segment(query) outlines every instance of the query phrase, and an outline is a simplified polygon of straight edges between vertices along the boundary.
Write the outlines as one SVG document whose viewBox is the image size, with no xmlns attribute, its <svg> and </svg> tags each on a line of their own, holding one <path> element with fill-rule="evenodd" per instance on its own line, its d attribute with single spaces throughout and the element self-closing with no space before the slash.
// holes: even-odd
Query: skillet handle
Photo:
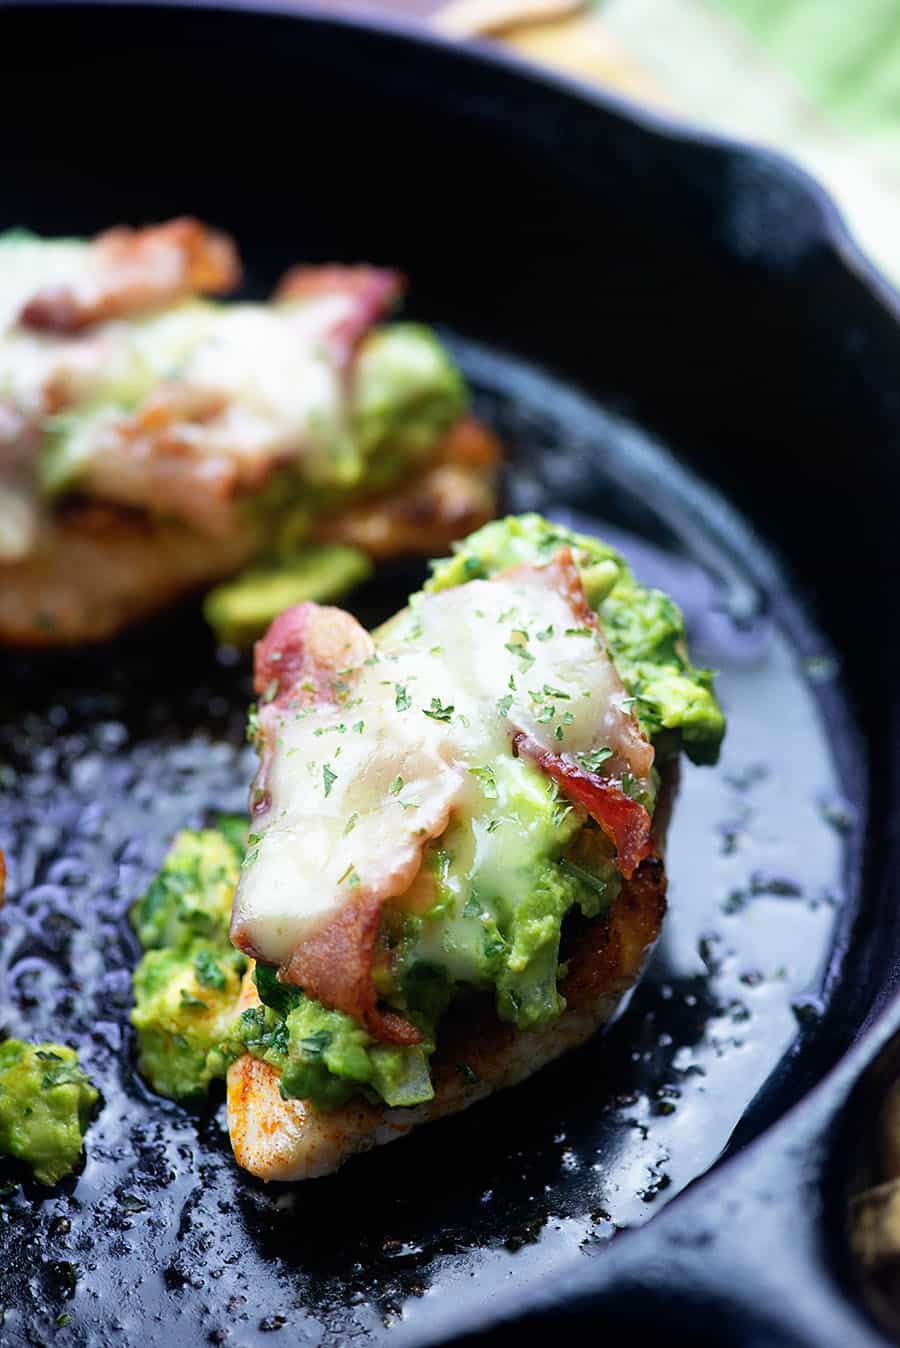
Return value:
<svg viewBox="0 0 900 1348">
<path fill-rule="evenodd" d="M 845 1149 L 843 1107 L 835 1117 L 835 1097 L 820 1092 L 822 1100 L 809 1099 L 768 1133 L 688 1188 L 645 1227 L 622 1234 L 596 1256 L 591 1278 L 575 1275 L 521 1298 L 519 1306 L 462 1338 L 463 1344 L 582 1343 L 613 1343 L 618 1329 L 634 1343 L 688 1343 L 697 1348 L 885 1348 L 886 1339 L 864 1313 L 840 1264 L 847 1192 L 831 1161 Z M 852 1078 L 838 1103 L 844 1107 Z"/>
</svg>

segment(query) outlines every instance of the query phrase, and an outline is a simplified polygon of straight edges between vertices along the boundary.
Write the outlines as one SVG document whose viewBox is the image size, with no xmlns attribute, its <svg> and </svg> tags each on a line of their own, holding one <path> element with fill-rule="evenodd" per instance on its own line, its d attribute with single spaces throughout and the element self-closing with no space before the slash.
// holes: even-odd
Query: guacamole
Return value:
<svg viewBox="0 0 900 1348">
<path fill-rule="evenodd" d="M 336 544 L 308 546 L 295 555 L 251 568 L 234 579 L 210 590 L 204 599 L 204 616 L 221 642 L 242 646 L 251 643 L 281 611 L 292 605 L 307 601 L 329 604 L 369 577 L 374 569 L 368 556 L 357 548 Z"/>
<path fill-rule="evenodd" d="M 100 1095 L 79 1067 L 75 1050 L 55 1043 L 31 1044 L 15 1039 L 9 1039 L 0 1044 L 0 1152 L 28 1162 L 38 1182 L 48 1186 L 54 1185 L 76 1168 L 82 1153 L 84 1135 Z"/>
<path fill-rule="evenodd" d="M 135 1023 L 141 1048 L 141 1068 L 158 1090 L 178 1098 L 199 1094 L 244 1050 L 263 1059 L 280 1071 L 282 1094 L 311 1100 L 322 1109 L 341 1106 L 356 1092 L 392 1106 L 415 1105 L 433 1097 L 429 1065 L 442 1015 L 455 997 L 473 989 L 492 994 L 498 1017 L 524 1031 L 551 1024 L 562 1012 L 560 945 L 564 919 L 574 910 L 591 920 L 607 914 L 623 884 L 612 840 L 584 811 L 563 794 L 551 775 L 528 757 L 505 751 L 469 771 L 466 805 L 425 849 L 420 875 L 427 903 L 385 908 L 374 976 L 379 999 L 418 1028 L 423 1041 L 407 1048 L 380 1043 L 351 1015 L 327 1008 L 302 991 L 279 982 L 273 967 L 257 963 L 254 976 L 261 1004 L 238 1015 L 236 1007 L 244 960 L 226 941 L 227 912 L 237 873 L 236 853 L 219 830 L 179 835 L 159 877 L 135 908 L 134 923 L 148 952 L 135 976 Z M 572 549 L 590 605 L 599 613 L 609 652 L 641 726 L 662 762 L 682 747 L 698 763 L 715 761 L 725 727 L 708 672 L 689 663 L 681 614 L 668 597 L 638 584 L 619 555 L 600 541 L 572 534 L 533 515 L 492 523 L 458 546 L 453 557 L 434 564 L 426 593 L 490 577 L 521 564 L 550 562 L 563 546 Z M 540 720 L 556 724 L 560 740 L 573 717 L 569 693 L 546 684 L 529 692 Z M 421 595 L 413 595 L 409 607 L 376 634 L 383 655 L 419 632 Z M 455 713 L 449 699 L 434 698 L 424 714 L 439 721 Z M 387 793 L 402 811 L 414 806 L 399 776 Z M 202 983 L 197 958 L 216 963 L 216 987 Z M 348 717 L 333 729 L 349 738 L 364 725 Z M 390 693 L 401 716 L 411 701 L 405 687 Z M 653 772 L 642 803 L 652 812 L 656 778 Z M 533 633 L 535 643 L 551 639 L 550 631 Z M 326 797 L 337 776 L 323 779 Z M 244 863 L 254 865 L 254 847 Z"/>
<path fill-rule="evenodd" d="M 340 1107 L 358 1090 L 393 1107 L 414 1104 L 433 1097 L 427 1061 L 434 1049 L 434 1037 L 425 1015 L 415 1017 L 425 1036 L 422 1043 L 404 1048 L 380 1043 L 348 1015 L 323 1007 L 299 990 L 279 983 L 272 968 L 257 964 L 254 977 L 263 1006 L 244 1012 L 235 1031 L 235 1044 L 279 1068 L 284 1096 L 312 1099 L 320 1108 Z"/>
<path fill-rule="evenodd" d="M 133 977 L 134 1008 L 131 1019 L 137 1033 L 139 1049 L 138 1062 L 141 1073 L 159 1094 L 179 1100 L 204 1093 L 212 1080 L 223 1075 L 226 1065 L 221 1046 L 231 1033 L 246 958 L 223 941 L 215 942 L 200 939 L 146 952 Z"/>
<path fill-rule="evenodd" d="M 199 937 L 226 942 L 233 895 L 243 857 L 243 839 L 246 835 L 246 823 L 226 816 L 220 820 L 218 829 L 183 830 L 176 836 L 159 873 L 131 910 L 130 918 L 143 950 L 177 948 Z"/>
<path fill-rule="evenodd" d="M 212 1080 L 223 1075 L 227 1065 L 222 1047 L 233 1027 L 241 981 L 248 962 L 227 940 L 233 894 L 243 855 L 247 831 L 245 821 L 224 815 L 216 828 L 181 831 L 175 838 L 158 876 L 132 908 L 131 921 L 145 954 L 134 971 L 132 1024 L 137 1032 L 139 1069 L 157 1092 L 174 1099 L 201 1096 Z"/>
</svg>

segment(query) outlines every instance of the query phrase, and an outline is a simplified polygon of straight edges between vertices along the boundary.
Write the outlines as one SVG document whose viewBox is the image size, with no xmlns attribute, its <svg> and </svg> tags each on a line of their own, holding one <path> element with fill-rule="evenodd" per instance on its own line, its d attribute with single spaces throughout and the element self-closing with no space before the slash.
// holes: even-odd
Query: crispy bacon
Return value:
<svg viewBox="0 0 900 1348">
<path fill-rule="evenodd" d="M 298 947 L 283 974 L 285 981 L 301 986 L 308 995 L 325 1005 L 345 1012 L 367 1027 L 374 1036 L 383 1042 L 404 1045 L 419 1043 L 422 1037 L 416 1027 L 395 1012 L 379 1010 L 372 973 L 384 899 L 383 895 L 368 895 L 345 908 L 320 931 Z"/>
<path fill-rule="evenodd" d="M 606 775 L 591 771 L 573 756 L 543 747 L 529 733 L 521 732 L 514 737 L 515 750 L 536 762 L 555 781 L 569 798 L 586 809 L 616 846 L 618 868 L 629 879 L 639 864 L 651 851 L 651 820 L 646 808 L 623 791 L 620 774 L 627 769 L 636 779 L 647 780 L 655 753 L 633 716 L 611 707 L 611 723 L 604 727 L 605 739 L 613 752 Z M 588 603 L 578 568 L 570 549 L 562 548 L 547 567 L 521 566 L 513 572 L 519 580 L 546 580 L 549 573 L 559 591 L 567 599 L 576 624 L 593 628 L 602 635 L 598 618 Z M 626 691 L 616 675 L 616 681 L 622 694 Z"/>
<path fill-rule="evenodd" d="M 342 684 L 373 650 L 372 639 L 352 616 L 340 610 L 305 602 L 281 613 L 254 649 L 254 682 L 259 695 L 274 690 L 260 717 L 264 739 L 262 762 L 254 784 L 252 800 L 265 799 L 270 756 L 280 716 L 288 706 L 334 704 L 339 670 Z M 378 1010 L 373 967 L 385 893 L 362 894 L 295 950 L 280 975 L 326 1006 L 343 1011 L 368 1027 L 373 1036 L 389 1044 L 412 1044 L 422 1041 L 418 1029 L 395 1012 Z"/>
<path fill-rule="evenodd" d="M 617 867 L 626 878 L 630 878 L 638 865 L 651 852 L 651 820 L 646 808 L 623 792 L 620 782 L 589 771 L 570 755 L 554 753 L 541 747 L 527 733 L 519 733 L 513 738 L 516 752 L 533 760 L 558 784 L 567 797 L 583 807 L 597 822 L 617 848 Z"/>
<path fill-rule="evenodd" d="M 258 742 L 260 762 L 251 787 L 250 810 L 254 818 L 265 814 L 270 805 L 269 778 L 280 716 L 283 708 L 335 703 L 336 672 L 358 666 L 370 655 L 373 648 L 371 637 L 351 615 L 342 610 L 306 602 L 283 611 L 272 623 L 264 636 L 254 647 L 254 690 L 265 700 L 259 714 L 260 736 Z"/>
<path fill-rule="evenodd" d="M 331 704 L 335 701 L 335 682 L 337 671 L 358 667 L 373 651 L 372 638 L 351 615 L 340 609 L 307 602 L 288 608 L 274 620 L 264 637 L 256 643 L 254 651 L 254 681 L 256 693 L 261 696 L 271 689 L 269 701 L 276 710 L 290 704 L 314 705 L 325 702 Z"/>
<path fill-rule="evenodd" d="M 185 216 L 160 225 L 137 229 L 118 227 L 99 235 L 90 246 L 94 267 L 86 277 L 70 284 L 46 287 L 25 304 L 18 319 L 24 327 L 57 333 L 73 333 L 93 323 L 128 316 L 164 306 L 193 294 L 230 292 L 240 282 L 240 266 L 234 244 L 226 235 L 207 229 L 200 221 Z"/>
<path fill-rule="evenodd" d="M 407 281 L 399 272 L 361 265 L 353 266 L 331 264 L 319 266 L 302 265 L 289 270 L 279 283 L 275 293 L 275 301 L 290 301 L 322 298 L 331 295 L 342 295 L 353 301 L 352 307 L 333 327 L 329 336 L 342 365 L 348 365 L 360 340 L 379 321 L 391 312 L 405 291 Z"/>
<path fill-rule="evenodd" d="M 514 577 L 520 581 L 546 585 L 548 579 L 570 606 L 574 622 L 580 626 L 585 626 L 600 630 L 597 617 L 587 601 L 580 573 L 570 548 L 562 547 L 554 556 L 552 561 L 542 567 L 529 563 L 518 566 L 503 574 Z"/>
</svg>

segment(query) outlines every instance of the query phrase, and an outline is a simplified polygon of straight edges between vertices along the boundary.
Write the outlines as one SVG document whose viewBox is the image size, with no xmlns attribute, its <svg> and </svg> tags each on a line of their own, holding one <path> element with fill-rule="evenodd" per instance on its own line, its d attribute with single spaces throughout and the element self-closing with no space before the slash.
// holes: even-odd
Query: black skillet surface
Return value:
<svg viewBox="0 0 900 1348">
<path fill-rule="evenodd" d="M 159 8 L 8 6 L 0 11 L 0 112 L 5 127 L 0 222 L 71 233 L 192 209 L 237 233 L 257 293 L 295 258 L 358 257 L 402 264 L 413 277 L 412 312 L 448 325 L 481 407 L 510 444 L 509 505 L 539 508 L 607 534 L 685 606 L 697 655 L 718 667 L 732 726 L 720 769 L 687 772 L 671 844 L 672 913 L 650 974 L 611 1034 L 519 1089 L 310 1185 L 267 1189 L 239 1174 L 229 1159 L 219 1103 L 197 1116 L 149 1096 L 132 1071 L 127 976 L 136 954 L 123 918 L 178 826 L 242 804 L 251 766 L 241 740 L 248 671 L 215 654 L 189 607 L 98 653 L 2 664 L 1 837 L 11 861 L 10 901 L 0 921 L 0 1029 L 76 1043 L 105 1096 L 82 1174 L 48 1195 L 11 1166 L 0 1172 L 0 1343 L 256 1343 L 434 1342 L 479 1330 L 511 1342 L 536 1325 L 575 1334 L 688 1330 L 696 1343 L 872 1344 L 879 1337 L 852 1305 L 841 1235 L 852 1129 L 867 1088 L 853 1083 L 900 1018 L 892 999 L 898 972 L 896 790 L 890 749 L 896 736 L 900 336 L 892 297 L 864 269 L 817 189 L 775 157 L 691 137 L 514 64 L 400 34 L 306 17 Z M 355 598 L 361 617 L 384 616 L 420 578 L 414 568 L 398 569 Z M 633 1230 L 710 1167 L 723 1150 L 733 1157 L 641 1231 Z"/>
</svg>

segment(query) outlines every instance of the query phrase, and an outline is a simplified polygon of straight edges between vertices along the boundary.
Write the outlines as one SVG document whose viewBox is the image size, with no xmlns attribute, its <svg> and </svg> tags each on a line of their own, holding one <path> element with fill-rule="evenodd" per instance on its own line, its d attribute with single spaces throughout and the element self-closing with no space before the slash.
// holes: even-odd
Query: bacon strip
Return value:
<svg viewBox="0 0 900 1348">
<path fill-rule="evenodd" d="M 619 782 L 589 771 L 568 754 L 556 754 L 541 747 L 528 734 L 520 733 L 514 737 L 514 746 L 517 752 L 532 759 L 555 781 L 569 798 L 586 809 L 616 846 L 618 867 L 625 879 L 630 879 L 637 867 L 652 851 L 650 816 L 645 807 L 624 793 Z"/>
<path fill-rule="evenodd" d="M 352 309 L 334 325 L 329 336 L 342 365 L 348 365 L 359 342 L 375 324 L 391 312 L 406 290 L 406 280 L 398 271 L 361 266 L 330 265 L 319 266 L 302 265 L 289 270 L 279 283 L 275 293 L 276 301 L 312 300 L 331 295 L 343 295 L 353 301 Z"/>
<path fill-rule="evenodd" d="M 208 229 L 197 219 L 182 217 L 160 225 L 137 229 L 118 227 L 99 235 L 91 246 L 91 267 L 86 275 L 67 285 L 50 286 L 39 292 L 23 307 L 18 321 L 31 329 L 59 333 L 73 333 L 93 323 L 128 316 L 164 306 L 193 294 L 222 293 L 232 290 L 240 282 L 241 270 L 235 246 L 228 236 Z"/>
<path fill-rule="evenodd" d="M 285 610 L 273 621 L 265 635 L 254 647 L 254 684 L 256 693 L 261 696 L 276 685 L 268 704 L 276 711 L 288 705 L 334 704 L 337 671 L 356 668 L 373 653 L 374 645 L 371 637 L 352 616 L 341 609 L 305 602 Z"/>
<path fill-rule="evenodd" d="M 546 585 L 548 578 L 553 586 L 569 604 L 574 621 L 579 625 L 600 630 L 598 619 L 587 600 L 580 573 L 570 547 L 566 546 L 559 549 L 550 562 L 543 566 L 528 563 L 517 566 L 498 576 L 514 577 L 518 580 Z"/>
<path fill-rule="evenodd" d="M 306 993 L 328 1007 L 340 1009 L 367 1027 L 374 1036 L 383 1042 L 404 1045 L 419 1043 L 423 1039 L 416 1027 L 394 1012 L 379 1012 L 372 972 L 384 898 L 378 895 L 368 895 L 342 911 L 319 932 L 299 946 L 282 975 L 286 981 L 302 987 Z"/>
<path fill-rule="evenodd" d="M 335 683 L 345 683 L 352 675 L 337 673 L 359 667 L 375 648 L 370 636 L 349 613 L 310 602 L 289 608 L 274 621 L 263 639 L 256 644 L 254 655 L 254 682 L 258 695 L 273 690 L 270 700 L 260 711 L 263 734 L 262 761 L 253 788 L 251 801 L 267 801 L 266 781 L 279 719 L 290 706 L 332 704 L 336 701 Z M 281 976 L 327 1007 L 344 1011 L 369 1029 L 381 1041 L 394 1044 L 414 1044 L 422 1041 L 418 1028 L 392 1011 L 379 1011 L 372 973 L 385 894 L 364 894 L 330 920 L 320 931 L 297 947 Z"/>
<path fill-rule="evenodd" d="M 260 737 L 258 743 L 260 762 L 251 787 L 250 812 L 255 818 L 267 812 L 270 802 L 268 782 L 280 717 L 285 708 L 335 703 L 336 672 L 361 665 L 374 649 L 371 637 L 352 616 L 340 609 L 307 602 L 286 609 L 272 622 L 265 635 L 254 647 L 254 687 L 257 695 L 266 700 L 259 713 Z"/>
<path fill-rule="evenodd" d="M 651 851 L 651 818 L 645 807 L 625 793 L 617 776 L 626 767 L 636 779 L 648 780 L 655 753 L 632 715 L 622 711 L 608 730 L 608 745 L 614 752 L 604 776 L 586 768 L 570 754 L 556 752 L 540 745 L 529 733 L 521 732 L 514 737 L 515 751 L 532 759 L 556 782 L 568 797 L 586 809 L 616 846 L 618 867 L 626 878 L 630 878 L 639 864 Z M 519 579 L 550 577 L 570 606 L 577 625 L 590 627 L 603 634 L 598 619 L 588 603 L 579 571 L 570 548 L 562 548 L 548 566 L 540 569 L 525 565 L 512 572 Z M 626 691 L 617 678 L 622 694 Z"/>
</svg>

